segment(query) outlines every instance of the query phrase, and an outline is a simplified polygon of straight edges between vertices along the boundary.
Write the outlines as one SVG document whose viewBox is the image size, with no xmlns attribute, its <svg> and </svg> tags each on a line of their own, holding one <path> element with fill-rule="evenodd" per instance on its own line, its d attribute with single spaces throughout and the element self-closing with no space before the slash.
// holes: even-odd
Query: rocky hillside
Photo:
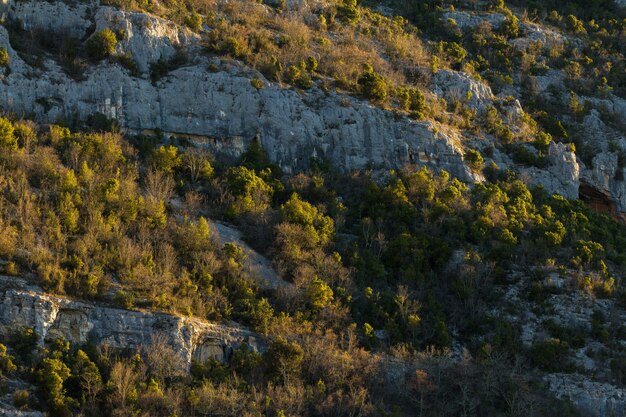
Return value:
<svg viewBox="0 0 626 417">
<path fill-rule="evenodd" d="M 68 0 L 62 1 L 0 0 L 0 273 L 0 331 L 0 373 L 7 416 L 34 409 L 55 415 L 394 415 L 565 415 L 626 416 L 625 290 L 621 286 L 626 264 L 626 60 L 626 10 L 623 2 L 437 1 Z"/>
<path fill-rule="evenodd" d="M 2 28 L 1 41 L 7 48 L 9 58 L 0 105 L 12 113 L 34 115 L 39 121 L 52 122 L 103 115 L 130 133 L 156 134 L 185 138 L 207 146 L 214 151 L 232 156 L 240 155 L 253 138 L 258 137 L 271 158 L 288 173 L 307 167 L 311 158 L 329 159 L 337 169 L 348 171 L 369 166 L 377 168 L 397 168 L 409 163 L 423 164 L 436 169 L 445 169 L 466 182 L 482 180 L 463 163 L 464 150 L 475 147 L 484 153 L 498 144 L 498 138 L 478 136 L 463 129 L 438 125 L 429 121 L 417 122 L 343 94 L 330 91 L 323 77 L 304 94 L 267 79 L 257 70 L 235 61 L 207 56 L 202 35 L 219 29 L 205 26 L 197 33 L 150 14 L 119 10 L 92 2 L 69 3 L 61 2 L 7 2 L 3 12 L 7 23 L 23 36 L 42 33 L 77 44 L 107 28 L 124 35 L 116 42 L 114 54 L 120 58 L 120 62 L 104 61 L 80 69 L 79 79 L 58 60 L 58 55 L 43 51 L 29 56 L 27 64 L 13 48 L 7 31 Z M 498 151 L 486 159 L 503 168 L 511 168 L 525 173 L 534 183 L 570 198 L 578 198 L 578 184 L 583 182 L 607 197 L 620 211 L 624 204 L 623 168 L 619 162 L 623 133 L 604 121 L 608 118 L 619 120 L 626 111 L 626 100 L 608 93 L 595 97 L 579 96 L 578 101 L 587 103 L 586 114 L 580 124 L 584 137 L 596 138 L 584 163 L 562 148 L 551 148 L 540 166 L 518 166 L 514 157 Z M 513 74 L 518 83 L 501 89 L 498 95 L 478 77 L 449 69 L 436 71 L 425 86 L 435 96 L 480 115 L 490 106 L 502 107 L 501 115 L 514 133 L 520 129 L 526 114 L 520 105 L 527 93 L 521 82 L 522 74 Z M 511 49 L 520 53 L 539 46 L 549 49 L 554 42 L 561 48 L 585 41 L 535 24 L 520 23 L 519 36 L 509 41 Z M 462 33 L 471 32 L 484 22 L 496 30 L 508 19 L 504 13 L 475 14 L 454 11 L 441 14 L 443 23 Z M 542 96 L 553 90 L 567 91 L 567 72 L 548 68 L 532 78 L 533 95 Z M 315 14 L 322 5 L 292 4 L 285 13 Z M 156 82 L 153 73 L 162 66 L 166 70 Z M 250 80 L 259 80 L 265 88 L 254 88 Z M 534 149 L 525 149 L 516 153 L 534 153 Z"/>
</svg>

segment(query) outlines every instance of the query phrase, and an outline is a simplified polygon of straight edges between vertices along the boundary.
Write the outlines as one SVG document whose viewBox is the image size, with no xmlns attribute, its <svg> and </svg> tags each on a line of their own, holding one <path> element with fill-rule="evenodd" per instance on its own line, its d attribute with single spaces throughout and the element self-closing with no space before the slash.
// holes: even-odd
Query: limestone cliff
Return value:
<svg viewBox="0 0 626 417">
<path fill-rule="evenodd" d="M 73 343 L 80 344 L 91 342 L 98 344 L 106 344 L 114 348 L 133 350 L 148 345 L 155 334 L 159 333 L 164 335 L 175 351 L 179 352 L 184 360 L 189 363 L 193 360 L 203 362 L 210 358 L 225 362 L 235 348 L 245 343 L 253 349 L 259 349 L 260 343 L 254 334 L 240 327 L 210 323 L 194 318 L 181 317 L 163 313 L 153 313 L 127 310 L 46 294 L 38 287 L 28 285 L 24 280 L 7 277 L 0 277 L 0 332 L 5 333 L 23 326 L 33 328 L 40 337 L 42 342 L 62 337 Z"/>
</svg>

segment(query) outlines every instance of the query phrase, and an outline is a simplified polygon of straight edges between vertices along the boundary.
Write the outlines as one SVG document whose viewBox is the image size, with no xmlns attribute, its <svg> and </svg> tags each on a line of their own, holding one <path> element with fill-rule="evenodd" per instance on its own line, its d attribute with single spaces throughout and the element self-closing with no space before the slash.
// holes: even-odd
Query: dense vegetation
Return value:
<svg viewBox="0 0 626 417">
<path fill-rule="evenodd" d="M 260 144 L 254 140 L 237 162 L 222 160 L 185 140 L 124 136 L 101 114 L 87 121 L 45 126 L 14 117 L 0 117 L 0 273 L 25 277 L 50 292 L 136 309 L 162 311 L 217 321 L 235 320 L 267 338 L 267 352 L 238 349 L 227 362 L 192 363 L 191 372 L 182 372 L 180 359 L 159 335 L 138 352 L 113 351 L 106 346 L 73 346 L 60 339 L 39 349 L 33 329 L 15 329 L 0 346 L 1 381 L 17 376 L 29 384 L 12 396 L 16 407 L 46 409 L 54 415 L 118 415 L 339 416 L 576 415 L 567 405 L 547 398 L 537 369 L 549 372 L 577 372 L 572 356 L 585 338 L 611 346 L 612 383 L 625 384 L 626 354 L 619 342 L 625 333 L 623 326 L 596 312 L 591 330 L 582 330 L 547 322 L 551 338 L 528 347 L 522 345 L 520 325 L 492 312 L 502 306 L 502 292 L 522 275 L 532 277 L 520 296 L 542 308 L 550 294 L 565 290 L 545 283 L 551 273 L 564 280 L 568 288 L 624 303 L 626 295 L 620 281 L 626 270 L 626 226 L 577 202 L 530 188 L 516 173 L 501 169 L 487 159 L 497 146 L 519 164 L 544 167 L 551 141 L 570 142 L 585 162 L 595 153 L 577 132 L 590 107 L 580 97 L 625 96 L 624 64 L 626 21 L 607 1 L 494 1 L 481 7 L 461 1 L 331 1 L 305 12 L 289 10 L 283 1 L 271 2 L 271 9 L 257 1 L 165 0 L 160 1 L 106 0 L 107 4 L 161 15 L 202 35 L 204 52 L 243 61 L 271 81 L 303 90 L 316 86 L 351 93 L 415 119 L 431 119 L 487 141 L 465 151 L 467 165 L 487 181 L 471 187 L 445 173 L 412 166 L 380 175 L 367 171 L 339 175 L 323 160 L 313 160 L 310 171 L 285 176 L 268 158 Z M 40 48 L 54 51 L 70 75 L 79 78 L 89 62 L 114 58 L 135 73 L 132 56 L 117 56 L 115 47 L 125 34 L 105 29 L 84 40 L 55 41 L 11 27 L 12 46 L 35 62 Z M 481 114 L 469 106 L 470 96 L 447 102 L 428 91 L 430 80 L 440 69 L 462 70 L 507 95 L 518 84 L 525 110 L 516 121 L 507 120 L 503 108 L 515 99 L 501 96 Z M 237 244 L 220 242 L 209 218 L 229 222 L 243 231 L 246 241 L 269 259 L 289 285 L 278 290 L 263 289 L 256 274 L 244 267 L 246 253 Z M 580 46 L 531 42 L 521 49 L 513 44 L 533 21 L 581 40 Z M 475 30 L 462 30 L 443 14 L 461 6 L 506 17 L 501 27 L 481 23 Z M 535 78 L 555 68 L 565 73 L 567 91 L 538 94 Z M 182 51 L 173 61 L 154 63 L 150 74 L 154 83 L 186 60 Z M 404 16 L 386 17 L 369 7 L 392 6 Z M 603 121 L 623 132 L 621 121 L 602 113 Z M 9 65 L 8 52 L 0 47 L 0 69 Z M 255 77 L 250 84 L 261 90 L 266 82 Z"/>
<path fill-rule="evenodd" d="M 227 166 L 195 147 L 158 145 L 146 138 L 133 138 L 131 143 L 116 133 L 74 133 L 60 126 L 39 127 L 28 121 L 13 121 L 0 119 L 2 158 L 0 255 L 5 261 L 4 274 L 29 276 L 49 291 L 117 303 L 129 309 L 135 306 L 198 316 L 213 320 L 233 318 L 270 337 L 270 349 L 261 357 L 244 349 L 226 366 L 216 363 L 196 364 L 190 377 L 175 373 L 175 361 L 168 370 L 160 369 L 151 354 L 174 354 L 160 341 L 127 364 L 123 355 L 87 346 L 88 354 L 63 342 L 33 356 L 22 330 L 7 341 L 15 350 L 22 373 L 35 364 L 32 376 L 43 391 L 26 402 L 44 405 L 62 415 L 66 410 L 117 407 L 123 415 L 133 409 L 166 415 L 196 408 L 192 393 L 228 403 L 238 416 L 244 403 L 250 415 L 337 413 L 367 415 L 397 405 L 409 406 L 425 387 L 412 377 L 416 389 L 394 394 L 391 382 L 380 385 L 381 369 L 409 366 L 431 345 L 435 350 L 422 359 L 419 377 L 430 381 L 429 366 L 444 367 L 446 375 L 429 389 L 439 393 L 422 403 L 425 415 L 448 396 L 457 372 L 470 372 L 465 383 L 474 384 L 473 376 L 526 354 L 538 365 L 547 360 L 542 350 L 523 351 L 517 339 L 519 330 L 485 315 L 495 286 L 505 284 L 512 269 L 527 268 L 536 274 L 555 269 L 580 271 L 577 284 L 601 297 L 621 295 L 612 276 L 624 272 L 626 229 L 608 218 L 591 212 L 578 203 L 528 189 L 513 173 L 488 170 L 489 182 L 471 188 L 446 174 L 410 167 L 392 174 L 381 186 L 364 173 L 345 178 L 320 167 L 315 173 L 284 177 L 268 160 L 259 144 L 254 141 L 237 166 Z M 263 249 L 286 279 L 294 283 L 292 291 L 260 291 L 255 278 L 242 269 L 243 251 L 234 244 L 218 245 L 207 217 L 228 219 L 247 232 L 250 242 L 273 241 Z M 483 362 L 453 363 L 441 352 L 453 342 L 451 327 L 475 352 L 489 352 Z M 502 407 L 508 392 L 486 394 L 480 385 L 475 395 L 487 395 L 476 407 L 482 410 Z M 447 404 L 451 416 L 464 404 Z M 529 289 L 529 297 L 541 295 L 541 287 Z M 496 363 L 492 353 L 501 352 Z M 211 403 L 202 407 L 225 407 Z"/>
</svg>

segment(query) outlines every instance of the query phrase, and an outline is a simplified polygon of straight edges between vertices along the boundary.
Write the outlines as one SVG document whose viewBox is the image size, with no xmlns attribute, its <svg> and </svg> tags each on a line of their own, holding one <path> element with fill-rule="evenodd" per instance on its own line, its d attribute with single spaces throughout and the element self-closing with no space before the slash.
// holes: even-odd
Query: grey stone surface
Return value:
<svg viewBox="0 0 626 417">
<path fill-rule="evenodd" d="M 545 169 L 541 169 L 534 167 L 517 167 L 524 178 L 528 178 L 533 184 L 542 186 L 548 194 L 552 194 L 556 193 L 570 199 L 577 199 L 579 195 L 579 190 L 580 168 L 575 153 L 570 150 L 569 145 L 562 143 L 558 143 L 552 142 L 548 150 L 548 157 L 550 161 L 550 165 Z"/>
<path fill-rule="evenodd" d="M 495 29 L 499 28 L 504 22 L 506 18 L 502 13 L 493 13 L 473 14 L 463 11 L 444 12 L 442 18 L 447 21 L 450 19 L 454 20 L 459 28 L 463 30 L 471 30 L 483 22 L 488 22 Z"/>
<path fill-rule="evenodd" d="M 544 380 L 548 385 L 551 392 L 558 398 L 567 399 L 574 403 L 585 415 L 592 417 L 622 417 L 626 415 L 626 391 L 618 388 L 610 384 L 595 382 L 584 376 L 579 374 L 550 374 L 545 376 Z"/>
<path fill-rule="evenodd" d="M 256 279 L 261 289 L 277 289 L 283 287 L 290 287 L 294 285 L 282 279 L 272 266 L 270 261 L 261 255 L 253 249 L 242 239 L 241 234 L 237 229 L 223 223 L 217 222 L 213 224 L 217 232 L 217 237 L 221 244 L 229 243 L 235 243 L 243 249 L 247 257 L 244 261 L 244 267 L 251 276 Z"/>
<path fill-rule="evenodd" d="M 448 70 L 441 70 L 432 76 L 431 88 L 434 93 L 450 102 L 455 100 L 464 103 L 473 109 L 482 110 L 492 103 L 495 98 L 490 87 L 484 83 L 479 81 L 465 73 Z"/>
<path fill-rule="evenodd" d="M 0 277 L 0 332 L 4 333 L 23 326 L 33 328 L 43 341 L 56 339 L 62 337 L 71 342 L 79 344 L 90 342 L 107 344 L 114 348 L 133 350 L 150 344 L 153 336 L 159 333 L 164 335 L 172 346 L 188 364 L 192 359 L 203 361 L 210 357 L 223 361 L 227 359 L 232 350 L 244 343 L 257 350 L 260 346 L 254 333 L 238 327 L 206 322 L 199 319 L 168 314 L 126 310 L 93 303 L 78 301 L 59 296 L 46 294 L 36 287 L 27 285 L 25 281 L 16 278 Z"/>
</svg>

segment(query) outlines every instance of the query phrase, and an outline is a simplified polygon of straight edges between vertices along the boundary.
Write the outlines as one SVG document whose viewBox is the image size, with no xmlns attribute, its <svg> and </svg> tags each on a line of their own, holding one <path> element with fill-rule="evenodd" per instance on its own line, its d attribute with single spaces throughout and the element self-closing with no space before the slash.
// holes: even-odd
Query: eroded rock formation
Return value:
<svg viewBox="0 0 626 417">
<path fill-rule="evenodd" d="M 38 287 L 28 285 L 24 280 L 7 277 L 0 277 L 0 332 L 6 333 L 24 326 L 34 329 L 43 342 L 62 337 L 73 343 L 80 344 L 91 342 L 98 344 L 106 344 L 114 348 L 132 350 L 149 345 L 156 334 L 162 334 L 188 364 L 193 360 L 203 362 L 210 358 L 222 361 L 227 360 L 233 350 L 245 343 L 253 349 L 258 349 L 261 345 L 259 339 L 251 332 L 239 327 L 210 323 L 194 318 L 183 317 L 162 313 L 156 313 L 127 310 L 46 294 Z"/>
</svg>

